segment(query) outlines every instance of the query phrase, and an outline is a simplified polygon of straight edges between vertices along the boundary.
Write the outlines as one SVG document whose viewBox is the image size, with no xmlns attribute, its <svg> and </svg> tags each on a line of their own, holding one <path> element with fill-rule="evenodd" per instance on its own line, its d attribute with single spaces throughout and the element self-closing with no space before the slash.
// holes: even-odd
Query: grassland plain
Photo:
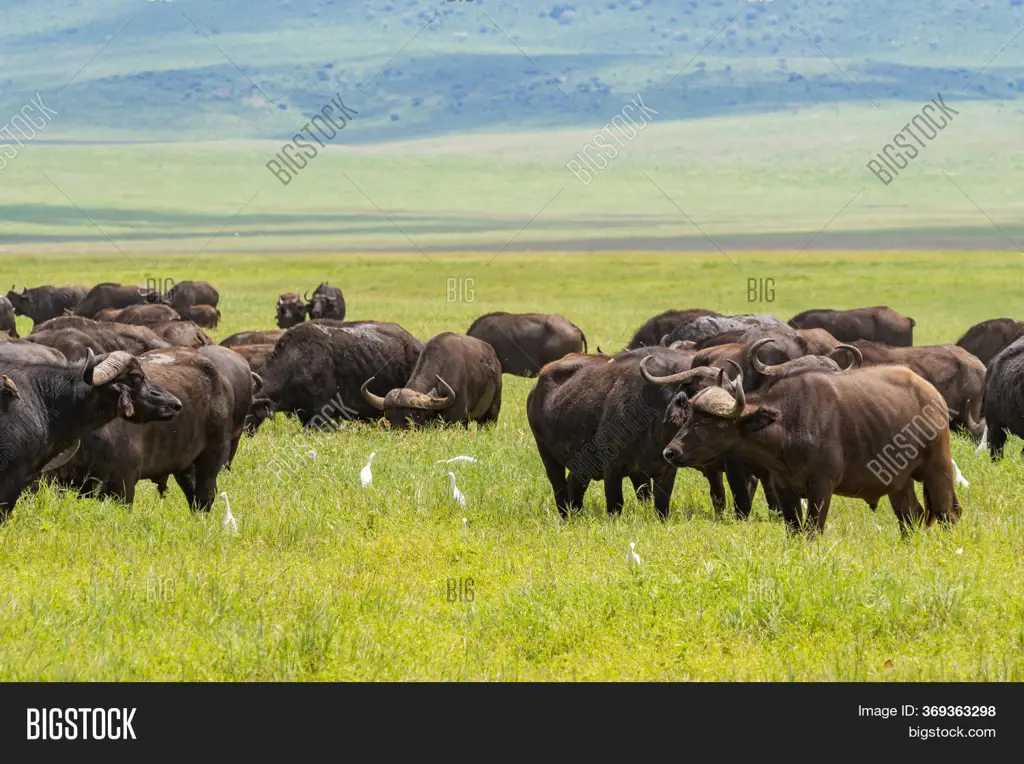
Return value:
<svg viewBox="0 0 1024 764">
<path fill-rule="evenodd" d="M 822 540 L 790 539 L 759 498 L 752 522 L 713 518 L 703 478 L 691 470 L 679 473 L 668 522 L 629 496 L 621 518 L 606 516 L 600 483 L 591 489 L 580 517 L 559 521 L 523 410 L 532 381 L 506 377 L 503 412 L 496 427 L 395 432 L 363 423 L 329 434 L 304 434 L 295 422 L 279 418 L 242 443 L 234 469 L 220 478 L 239 523 L 238 537 L 224 533 L 220 500 L 210 516 L 194 516 L 175 486 L 164 501 L 145 483 L 131 509 L 46 488 L 23 499 L 0 535 L 0 680 L 788 680 L 1021 680 L 1024 676 L 1024 508 L 1024 466 L 1015 440 L 1002 463 L 992 464 L 965 439 L 954 439 L 953 455 L 968 479 L 963 522 L 951 530 L 930 529 L 902 542 L 887 504 L 873 514 L 862 502 L 838 499 Z M 202 255 L 186 268 L 187 257 L 20 256 L 2 261 L 7 282 L 88 283 L 109 279 L 142 283 L 147 276 L 208 278 L 221 289 L 224 320 L 215 338 L 238 330 L 270 327 L 276 294 L 328 279 L 344 287 L 352 319 L 394 319 L 424 339 L 442 330 L 464 331 L 474 316 L 493 309 L 560 311 L 585 328 L 592 349 L 617 350 L 645 318 L 668 307 L 702 306 L 733 312 L 768 310 L 784 317 L 814 305 L 848 306 L 887 303 L 916 318 L 918 344 L 953 341 L 973 322 L 994 316 L 1024 314 L 1017 257 L 1005 254 L 804 252 L 788 267 L 789 254 L 739 254 L 736 267 L 720 255 L 499 255 L 433 256 L 326 256 Z M 480 463 L 451 465 L 469 504 L 464 510 L 449 500 L 442 457 L 476 455 Z M 774 303 L 747 304 L 747 277 L 776 278 Z M 446 302 L 447 278 L 475 278 L 474 302 Z M 473 601 L 448 601 L 449 581 L 472 579 Z M 357 473 L 374 450 L 374 485 L 362 491 Z M 644 562 L 638 575 L 628 571 L 624 555 L 632 540 Z"/>
</svg>

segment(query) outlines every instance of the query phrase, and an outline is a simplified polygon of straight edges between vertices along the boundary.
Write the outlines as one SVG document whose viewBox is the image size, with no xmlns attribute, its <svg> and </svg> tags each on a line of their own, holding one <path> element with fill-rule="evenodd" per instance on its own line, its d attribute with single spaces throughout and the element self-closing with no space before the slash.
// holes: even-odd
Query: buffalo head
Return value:
<svg viewBox="0 0 1024 764">
<path fill-rule="evenodd" d="M 437 376 L 438 384 L 427 393 L 423 393 L 407 388 L 393 389 L 383 398 L 372 393 L 367 389 L 374 377 L 363 383 L 360 390 L 364 400 L 379 411 L 384 412 L 392 426 L 401 429 L 411 426 L 419 426 L 437 417 L 439 413 L 452 406 L 456 399 L 456 394 L 449 384 L 441 377 Z M 439 391 L 444 393 L 443 397 L 436 395 Z"/>
<path fill-rule="evenodd" d="M 276 318 L 278 327 L 282 329 L 286 329 L 306 321 L 306 305 L 297 293 L 280 294 L 276 307 Z"/>
<path fill-rule="evenodd" d="M 147 377 L 137 359 L 127 352 L 117 351 L 96 357 L 90 348 L 83 370 L 83 378 L 86 383 L 102 393 L 104 397 L 116 402 L 118 416 L 133 423 L 143 423 L 155 421 L 168 421 L 175 418 L 182 408 L 181 401 Z"/>
</svg>

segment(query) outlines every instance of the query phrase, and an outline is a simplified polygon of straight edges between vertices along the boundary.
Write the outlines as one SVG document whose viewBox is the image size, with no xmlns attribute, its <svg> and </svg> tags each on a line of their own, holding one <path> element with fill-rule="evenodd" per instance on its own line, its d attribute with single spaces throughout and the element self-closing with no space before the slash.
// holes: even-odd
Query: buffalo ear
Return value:
<svg viewBox="0 0 1024 764">
<path fill-rule="evenodd" d="M 670 424 L 676 427 L 681 427 L 685 424 L 686 418 L 686 414 L 689 403 L 689 398 L 685 392 L 679 392 L 673 398 L 667 407 L 665 420 Z"/>
<path fill-rule="evenodd" d="M 762 406 L 757 408 L 751 413 L 743 415 L 739 420 L 739 424 L 741 429 L 746 432 L 756 432 L 768 426 L 777 420 L 781 413 L 772 408 Z"/>
</svg>

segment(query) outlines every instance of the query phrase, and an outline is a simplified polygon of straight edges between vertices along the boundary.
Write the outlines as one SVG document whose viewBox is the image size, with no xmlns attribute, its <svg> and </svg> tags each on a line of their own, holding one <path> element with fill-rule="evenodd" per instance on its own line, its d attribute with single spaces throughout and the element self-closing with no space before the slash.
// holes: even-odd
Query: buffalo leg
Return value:
<svg viewBox="0 0 1024 764">
<path fill-rule="evenodd" d="M 917 499 L 914 489 L 915 483 L 911 482 L 902 488 L 889 494 L 890 503 L 899 523 L 901 535 L 905 538 L 909 535 L 910 530 L 920 523 L 924 515 L 924 511 Z"/>
<path fill-rule="evenodd" d="M 717 517 L 720 516 L 724 511 L 726 504 L 725 491 L 723 481 L 723 473 L 721 469 L 715 468 L 703 468 L 702 471 L 709 483 L 709 491 L 713 509 Z"/>
<path fill-rule="evenodd" d="M 580 477 L 570 472 L 568 476 L 567 487 L 567 510 L 582 510 L 585 494 L 591 481 Z"/>
<path fill-rule="evenodd" d="M 553 490 L 557 509 L 563 518 L 567 517 L 569 510 L 565 467 L 560 463 L 549 453 L 540 447 L 539 452 L 549 481 Z"/>
<path fill-rule="evenodd" d="M 653 493 L 652 484 L 652 480 L 650 476 L 643 473 L 632 473 L 630 479 L 632 484 L 638 501 L 642 502 L 649 501 L 652 497 Z"/>
<path fill-rule="evenodd" d="M 808 487 L 808 511 L 806 527 L 808 533 L 817 534 L 823 533 L 832 495 L 832 487 L 819 482 L 812 482 Z"/>
<path fill-rule="evenodd" d="M 960 505 L 956 496 L 951 471 L 946 468 L 942 461 L 948 462 L 948 458 L 936 463 L 927 465 L 922 475 L 924 490 L 926 516 L 929 526 L 937 519 L 944 524 L 952 524 L 958 521 L 960 513 Z"/>
<path fill-rule="evenodd" d="M 618 472 L 607 472 L 603 475 L 605 495 L 607 510 L 610 515 L 621 513 L 624 501 L 623 495 L 622 484 L 624 476 Z"/>
<path fill-rule="evenodd" d="M 735 461 L 730 460 L 726 462 L 725 473 L 733 497 L 735 514 L 738 520 L 746 520 L 750 515 L 754 491 L 756 491 L 756 478 L 751 479 L 749 472 Z M 751 482 L 753 482 L 753 490 L 751 490 Z"/>
<path fill-rule="evenodd" d="M 791 492 L 777 492 L 779 502 L 784 520 L 787 527 L 787 531 L 791 534 L 796 534 L 800 532 L 802 528 L 801 507 L 799 495 Z"/>
<path fill-rule="evenodd" d="M 101 496 L 113 497 L 119 501 L 130 506 L 133 505 L 134 501 L 137 479 L 135 476 L 126 476 L 122 477 L 110 477 L 103 484 L 99 492 Z"/>
<path fill-rule="evenodd" d="M 670 501 L 673 490 L 676 473 L 676 469 L 672 469 L 654 480 L 653 485 L 654 502 L 655 508 L 659 515 L 663 519 L 667 519 L 670 511 Z"/>
<path fill-rule="evenodd" d="M 213 447 L 202 453 L 194 464 L 191 471 L 194 477 L 194 495 L 191 506 L 194 511 L 209 512 L 216 498 L 217 488 L 217 478 L 221 470 L 226 463 L 230 448 L 230 443 L 224 443 Z"/>
<path fill-rule="evenodd" d="M 1008 434 L 1004 427 L 1000 425 L 996 420 L 987 420 L 989 427 L 989 443 L 990 459 L 994 462 L 1002 458 L 1005 444 L 1008 438 Z"/>
</svg>

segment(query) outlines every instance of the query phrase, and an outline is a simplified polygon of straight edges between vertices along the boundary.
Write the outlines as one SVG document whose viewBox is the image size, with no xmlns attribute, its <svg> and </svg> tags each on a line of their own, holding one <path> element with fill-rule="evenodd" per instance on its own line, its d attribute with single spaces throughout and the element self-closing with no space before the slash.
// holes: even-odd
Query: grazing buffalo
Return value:
<svg viewBox="0 0 1024 764">
<path fill-rule="evenodd" d="M 906 317 L 886 306 L 846 310 L 812 309 L 799 314 L 790 319 L 789 325 L 797 329 L 825 329 L 841 342 L 848 343 L 858 340 L 865 340 L 900 347 L 913 346 L 913 329 L 916 323 L 912 318 Z"/>
<path fill-rule="evenodd" d="M 74 311 L 75 315 L 93 318 L 102 310 L 126 308 L 131 305 L 138 305 L 152 302 L 156 293 L 145 287 L 130 285 L 122 285 L 108 282 L 96 285 L 88 293 Z"/>
<path fill-rule="evenodd" d="M 976 441 L 981 438 L 984 427 L 982 419 L 982 401 L 985 389 L 986 366 L 969 352 L 955 345 L 896 347 L 865 341 L 857 341 L 853 345 L 862 357 L 863 366 L 894 365 L 906 366 L 932 384 L 944 398 L 952 417 L 950 427 L 965 429 Z"/>
<path fill-rule="evenodd" d="M 366 402 L 376 410 L 384 412 L 393 427 L 421 426 L 432 420 L 467 425 L 474 421 L 483 424 L 496 422 L 501 408 L 502 368 L 494 349 L 488 343 L 473 337 L 444 332 L 431 339 L 424 347 L 408 380 L 403 386 L 392 389 L 383 398 L 367 390 L 374 380 L 370 378 L 361 386 L 360 392 Z"/>
<path fill-rule="evenodd" d="M 799 329 L 795 331 L 798 336 L 798 341 L 803 344 L 805 354 L 810 355 L 827 355 L 841 344 L 828 330 L 814 328 L 816 329 Z"/>
<path fill-rule="evenodd" d="M 140 355 L 136 362 L 147 377 L 176 398 L 180 411 L 174 421 L 152 421 L 146 424 L 115 420 L 82 437 L 79 451 L 54 474 L 58 483 L 77 490 L 115 498 L 129 504 L 133 503 L 137 483 L 145 478 L 163 485 L 167 475 L 173 475 L 193 511 L 208 511 L 216 498 L 218 475 L 230 459 L 235 415 L 235 400 L 231 384 L 202 352 L 174 346 Z"/>
<path fill-rule="evenodd" d="M 584 333 L 567 319 L 560 315 L 538 314 L 512 314 L 504 312 L 496 312 L 482 316 L 474 321 L 467 331 L 467 335 L 483 341 L 492 346 L 500 360 L 502 373 L 523 376 L 535 376 L 544 365 L 572 353 L 587 352 L 587 342 Z"/>
<path fill-rule="evenodd" d="M 164 294 L 164 301 L 169 305 L 182 312 L 195 305 L 208 305 L 216 308 L 219 303 L 219 293 L 209 282 L 187 280 L 176 283 Z"/>
<path fill-rule="evenodd" d="M 219 343 L 222 347 L 233 347 L 243 345 L 266 344 L 275 344 L 284 334 L 286 330 L 269 330 L 267 331 L 249 331 L 241 332 L 231 335 Z"/>
<path fill-rule="evenodd" d="M 808 500 L 807 528 L 814 533 L 823 531 L 832 496 L 836 494 L 876 502 L 887 494 L 904 534 L 923 514 L 914 492 L 914 481 L 923 482 L 927 524 L 938 520 L 952 524 L 960 518 L 960 505 L 954 490 L 947 408 L 944 400 L 931 384 L 903 366 L 883 366 L 852 370 L 838 374 L 798 373 L 783 377 L 750 398 L 745 396 L 741 376 L 727 387 L 707 387 L 691 399 L 682 392 L 672 402 L 668 415 L 680 428 L 664 451 L 666 461 L 676 467 L 701 467 L 729 454 L 768 470 L 790 532 L 801 529 L 800 499 Z"/>
<path fill-rule="evenodd" d="M 663 344 L 667 346 L 673 342 L 681 340 L 695 341 L 699 343 L 712 337 L 728 332 L 753 329 L 781 328 L 787 325 L 776 317 L 768 314 L 746 314 L 734 316 L 711 315 L 698 317 L 677 327 L 662 340 Z"/>
<path fill-rule="evenodd" d="M 623 505 L 622 480 L 629 477 L 639 500 L 653 499 L 655 508 L 661 517 L 666 518 L 677 469 L 663 460 L 661 453 L 677 428 L 665 423 L 665 411 L 677 389 L 647 384 L 639 372 L 640 361 L 651 355 L 650 365 L 656 374 L 669 375 L 687 369 L 693 352 L 655 346 L 623 351 L 615 356 L 571 355 L 544 366 L 527 400 L 527 416 L 549 481 L 554 492 L 556 506 L 563 517 L 582 507 L 585 492 L 592 480 L 603 480 L 607 510 L 611 515 L 620 512 Z"/>
<path fill-rule="evenodd" d="M 199 353 L 212 362 L 232 388 L 234 404 L 232 418 L 231 444 L 227 467 L 230 469 L 247 419 L 251 411 L 254 397 L 262 386 L 262 379 L 253 373 L 245 360 L 231 349 L 213 345 L 200 348 Z"/>
<path fill-rule="evenodd" d="M 180 312 L 182 318 L 204 328 L 216 328 L 219 324 L 221 314 L 219 310 L 211 305 L 199 304 L 182 309 Z"/>
<path fill-rule="evenodd" d="M 987 320 L 973 326 L 958 340 L 956 344 L 976 356 L 985 366 L 1004 348 L 1024 333 L 1024 322 L 1017 321 L 1011 318 L 1000 318 Z"/>
<path fill-rule="evenodd" d="M 283 329 L 287 329 L 305 321 L 307 309 L 306 304 L 302 299 L 300 295 L 296 293 L 286 293 L 280 295 L 276 307 L 276 321 L 279 328 Z"/>
<path fill-rule="evenodd" d="M 61 287 L 45 286 L 28 289 L 24 287 L 19 291 L 13 287 L 7 294 L 16 314 L 27 316 L 36 324 L 64 315 L 66 311 L 74 310 L 85 297 L 88 290 L 83 286 L 69 286 Z"/>
<path fill-rule="evenodd" d="M 1009 434 L 1024 438 L 1024 368 L 1024 337 L 1015 340 L 996 355 L 988 364 L 983 408 L 991 460 L 995 460 L 1002 457 L 1005 444 Z"/>
<path fill-rule="evenodd" d="M 35 332 L 26 337 L 28 341 L 58 349 L 72 362 L 82 360 L 90 350 L 96 355 L 121 350 L 137 355 L 150 350 L 169 347 L 170 343 L 164 340 L 147 327 L 112 323 L 97 322 L 91 326 L 87 325 L 80 328 L 67 328 Z"/>
<path fill-rule="evenodd" d="M 719 316 L 717 312 L 701 309 L 691 309 L 689 310 L 668 310 L 649 319 L 637 330 L 626 349 L 636 349 L 642 347 L 651 347 L 660 345 L 662 338 L 670 334 L 677 328 L 697 318 L 704 316 Z"/>
<path fill-rule="evenodd" d="M 132 305 L 122 309 L 106 309 L 96 314 L 95 320 L 99 321 L 135 325 L 147 325 L 164 322 L 180 320 L 181 316 L 175 309 L 167 305 L 157 303 Z"/>
<path fill-rule="evenodd" d="M 308 296 L 308 291 L 304 297 L 307 302 L 307 312 L 310 319 L 331 319 L 343 322 L 346 312 L 346 304 L 341 290 L 336 287 L 329 286 L 327 282 L 323 282 L 314 290 L 312 300 Z"/>
<path fill-rule="evenodd" d="M 396 323 L 363 321 L 331 325 L 315 322 L 300 324 L 287 331 L 277 343 L 263 370 L 264 387 L 260 397 L 270 399 L 276 411 L 295 414 L 305 427 L 321 427 L 332 421 L 351 419 L 377 420 L 381 413 L 364 399 L 360 391 L 365 379 L 375 378 L 367 390 L 382 397 L 392 390 L 402 387 L 410 377 L 424 344 Z"/>
<path fill-rule="evenodd" d="M 18 338 L 16 323 L 16 317 L 14 307 L 6 297 L 0 296 L 0 331 L 4 332 L 9 336 L 13 338 Z"/>
<path fill-rule="evenodd" d="M 161 338 L 172 345 L 197 348 L 213 344 L 209 336 L 191 321 L 172 321 L 149 325 L 150 329 Z"/>
<path fill-rule="evenodd" d="M 261 373 L 266 365 L 267 361 L 275 346 L 275 344 L 266 344 L 244 345 L 232 346 L 230 349 L 241 356 L 249 365 L 252 372 L 257 373 Z"/>
<path fill-rule="evenodd" d="M 133 422 L 169 421 L 177 415 L 182 404 L 175 396 L 147 376 L 139 362 L 127 353 L 117 352 L 97 357 L 88 356 L 84 364 L 70 366 L 65 363 L 0 360 L 0 473 L 0 521 L 6 519 L 22 492 L 45 471 L 65 460 L 82 438 L 118 417 Z"/>
<path fill-rule="evenodd" d="M 98 322 L 93 319 L 75 315 L 64 315 L 46 321 L 34 324 L 33 328 L 30 334 L 36 334 L 46 331 L 54 331 L 68 328 L 81 329 L 96 326 Z"/>
</svg>

